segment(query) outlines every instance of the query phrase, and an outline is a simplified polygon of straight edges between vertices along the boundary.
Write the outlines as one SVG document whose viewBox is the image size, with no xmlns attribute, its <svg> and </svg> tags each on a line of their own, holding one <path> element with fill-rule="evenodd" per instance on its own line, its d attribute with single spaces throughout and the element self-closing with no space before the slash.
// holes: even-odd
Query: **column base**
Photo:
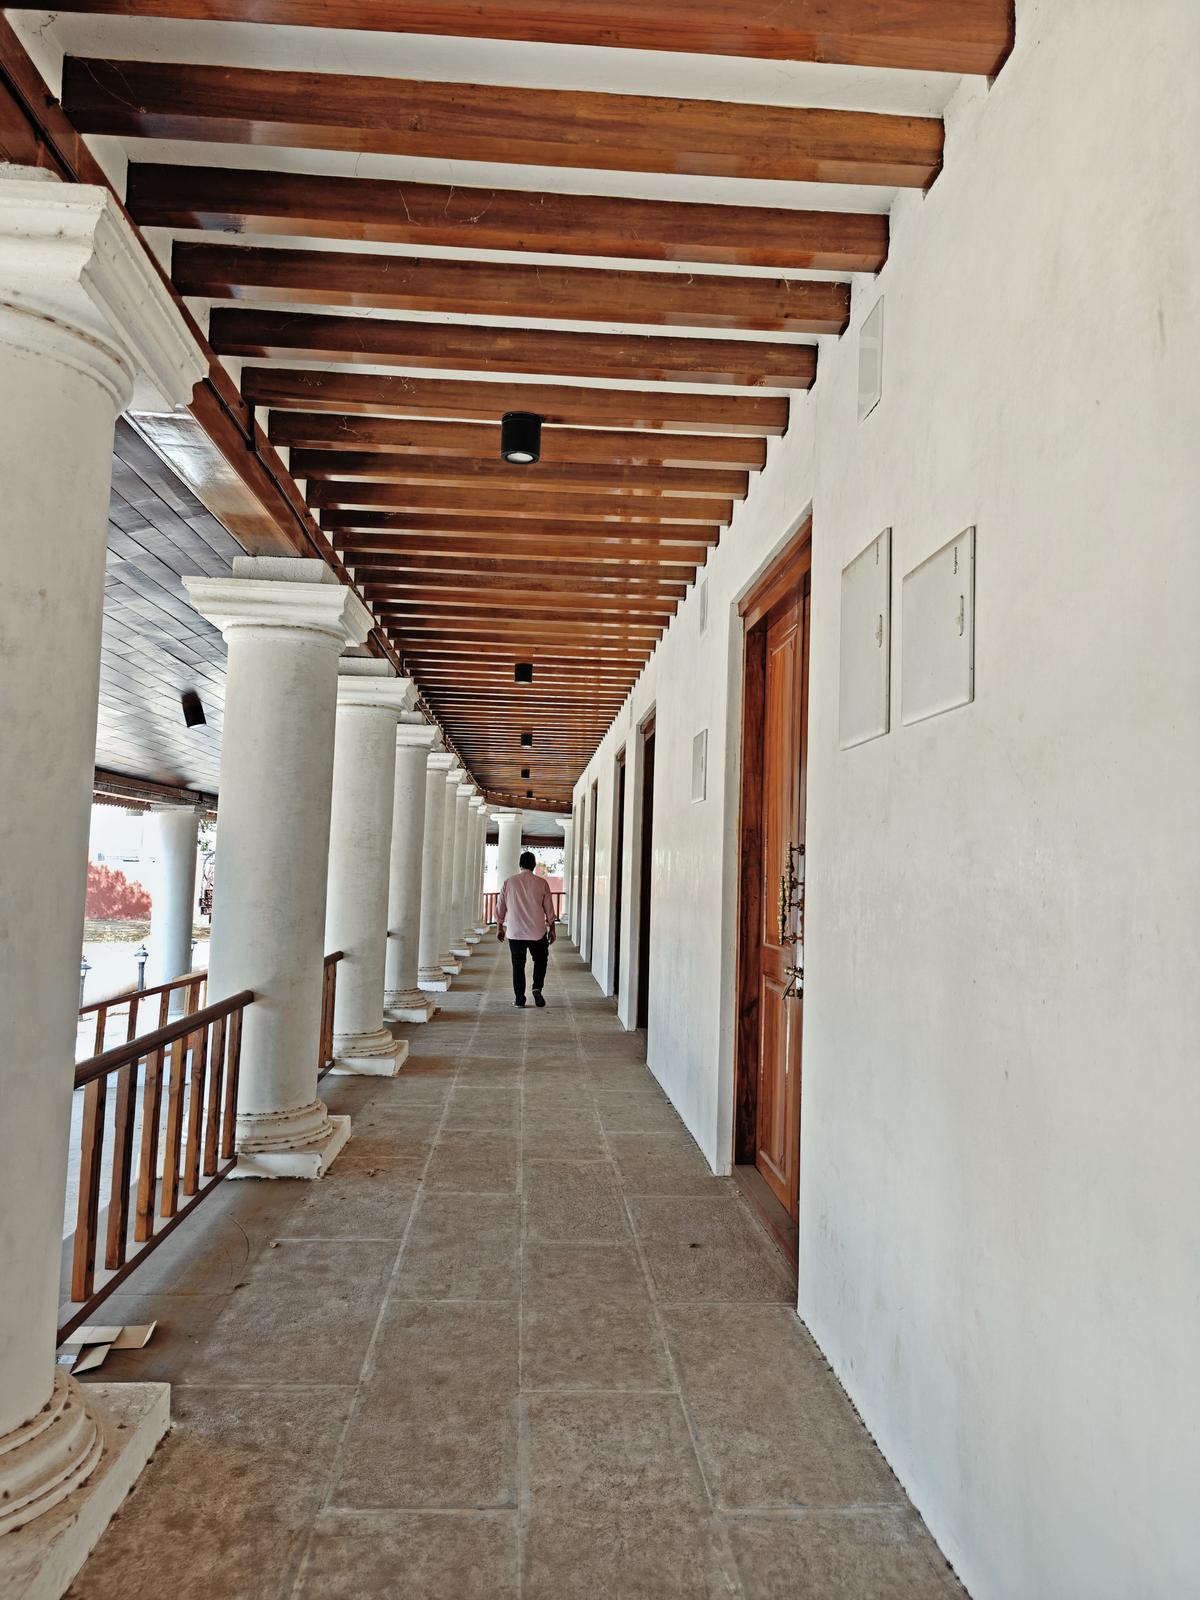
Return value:
<svg viewBox="0 0 1200 1600">
<path fill-rule="evenodd" d="M 477 925 L 474 929 L 474 932 L 482 938 L 489 932 L 489 927 L 486 925 L 481 926 Z"/>
<path fill-rule="evenodd" d="M 464 961 L 470 958 L 473 953 L 473 948 L 467 945 L 465 941 L 451 947 L 451 955 L 459 961 Z"/>
<path fill-rule="evenodd" d="M 59 1600 L 113 1518 L 170 1426 L 169 1384 L 92 1384 L 86 1386 L 87 1411 L 93 1416 L 102 1450 L 88 1477 L 32 1521 L 0 1537 L 0 1594 L 31 1600 Z M 56 1392 L 59 1379 L 67 1382 L 65 1373 L 56 1374 Z"/>
<path fill-rule="evenodd" d="M 288 1148 L 280 1147 L 264 1150 L 239 1150 L 237 1164 L 228 1175 L 230 1179 L 272 1179 L 281 1178 L 318 1179 L 324 1176 L 349 1139 L 351 1130 L 350 1116 L 327 1116 L 328 1132 L 316 1141 Z"/>
<path fill-rule="evenodd" d="M 466 944 L 473 947 L 480 942 L 480 935 L 475 929 L 470 929 L 464 933 L 463 939 Z"/>
<path fill-rule="evenodd" d="M 427 993 L 444 993 L 450 990 L 451 984 L 449 977 L 439 965 L 437 968 L 428 968 L 419 971 L 417 988 L 421 991 Z"/>
<path fill-rule="evenodd" d="M 457 975 L 461 972 L 462 968 L 461 962 L 455 959 L 453 954 L 447 953 L 440 958 L 440 963 L 441 971 L 452 976 Z"/>
<path fill-rule="evenodd" d="M 333 1065 L 331 1071 L 337 1075 L 361 1075 L 387 1077 L 394 1077 L 408 1054 L 408 1043 L 403 1040 L 397 1040 L 386 1027 L 369 1032 L 339 1035 L 335 1033 L 332 1041 Z"/>
<path fill-rule="evenodd" d="M 430 1020 L 436 1008 L 435 1003 L 424 994 L 419 987 L 401 991 L 385 992 L 384 1001 L 385 1018 L 394 1021 L 413 1023 L 424 1023 Z"/>
</svg>

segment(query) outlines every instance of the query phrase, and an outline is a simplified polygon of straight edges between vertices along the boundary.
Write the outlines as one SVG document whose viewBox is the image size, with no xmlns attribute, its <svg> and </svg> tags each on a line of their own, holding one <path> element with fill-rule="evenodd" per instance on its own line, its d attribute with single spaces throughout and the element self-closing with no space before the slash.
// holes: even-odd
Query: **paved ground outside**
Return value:
<svg viewBox="0 0 1200 1600">
<path fill-rule="evenodd" d="M 354 1116 L 354 1137 L 323 1182 L 226 1182 L 105 1307 L 104 1321 L 160 1321 L 145 1351 L 109 1357 L 102 1380 L 169 1379 L 175 1427 L 69 1595 L 77 1600 L 237 1600 L 681 1600 L 952 1600 L 963 1593 L 796 1315 L 782 1262 L 729 1181 L 714 1178 L 576 952 L 562 940 L 553 952 L 546 1010 L 512 1008 L 507 952 L 490 940 L 480 945 L 433 1023 L 405 1029 L 413 1054 L 397 1080 L 326 1078 L 330 1107 Z"/>
</svg>

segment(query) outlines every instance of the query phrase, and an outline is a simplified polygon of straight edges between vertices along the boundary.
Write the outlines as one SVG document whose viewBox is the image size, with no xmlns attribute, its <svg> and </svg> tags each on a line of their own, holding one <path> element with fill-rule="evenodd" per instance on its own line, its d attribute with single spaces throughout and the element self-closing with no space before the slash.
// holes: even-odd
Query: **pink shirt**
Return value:
<svg viewBox="0 0 1200 1600">
<path fill-rule="evenodd" d="M 498 899 L 496 916 L 498 925 L 504 928 L 508 937 L 520 940 L 536 940 L 544 937 L 555 921 L 554 899 L 546 879 L 527 869 L 523 869 L 503 884 Z"/>
</svg>

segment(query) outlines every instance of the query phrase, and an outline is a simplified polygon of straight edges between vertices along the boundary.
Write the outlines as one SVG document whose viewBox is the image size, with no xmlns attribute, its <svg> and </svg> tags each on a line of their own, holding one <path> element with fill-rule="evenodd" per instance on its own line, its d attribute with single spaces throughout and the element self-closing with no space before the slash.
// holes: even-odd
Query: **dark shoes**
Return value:
<svg viewBox="0 0 1200 1600">
<path fill-rule="evenodd" d="M 527 1002 L 523 999 L 514 999 L 514 1005 L 519 1008 L 525 1008 Z"/>
<path fill-rule="evenodd" d="M 535 1005 L 539 1008 L 543 1008 L 547 1005 L 544 996 L 541 990 L 536 989 L 532 991 Z"/>
</svg>

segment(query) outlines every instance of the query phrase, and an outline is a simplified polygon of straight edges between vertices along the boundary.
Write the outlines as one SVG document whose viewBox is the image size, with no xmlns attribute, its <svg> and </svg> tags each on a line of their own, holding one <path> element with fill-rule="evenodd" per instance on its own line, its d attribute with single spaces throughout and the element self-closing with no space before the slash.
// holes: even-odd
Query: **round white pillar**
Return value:
<svg viewBox="0 0 1200 1600">
<path fill-rule="evenodd" d="M 444 776 L 446 788 L 440 889 L 441 945 L 440 957 L 443 971 L 456 976 L 461 970 L 461 963 L 453 953 L 453 945 L 456 941 L 457 933 L 453 923 L 452 908 L 453 879 L 457 825 L 457 790 L 464 776 L 463 769 L 456 758 Z"/>
<path fill-rule="evenodd" d="M 394 796 L 397 717 L 409 709 L 416 694 L 410 679 L 395 679 L 388 661 L 364 658 L 342 659 L 338 673 L 325 949 L 344 952 L 336 974 L 332 1052 L 335 1072 L 393 1077 L 408 1054 L 408 1043 L 396 1039 L 384 1022 L 384 990 L 388 921 L 389 868 Z"/>
<path fill-rule="evenodd" d="M 183 318 L 111 196 L 99 187 L 53 182 L 46 173 L 10 167 L 0 182 L 0 476 L 4 494 L 0 530 L 0 632 L 5 660 L 0 675 L 0 1011 L 6 1032 L 0 1059 L 0 1518 L 0 1536 L 14 1535 L 84 1485 L 100 1460 L 104 1441 L 89 1399 L 55 1361 L 64 1204 L 97 711 L 107 523 L 115 419 L 138 389 L 138 402 L 161 412 L 185 403 L 205 368 Z M 33 1544 L 24 1581 L 40 1593 L 39 1564 L 53 1563 L 60 1587 L 87 1554 L 69 1529 L 91 1520 L 93 1540 L 112 1513 L 100 1480 L 93 1505 Z"/>
<path fill-rule="evenodd" d="M 200 813 L 198 808 L 155 804 L 149 813 L 152 832 L 151 849 L 155 858 L 147 972 L 147 986 L 168 982 L 191 971 L 197 843 Z"/>
<path fill-rule="evenodd" d="M 498 862 L 498 887 L 502 888 L 505 882 L 519 871 L 519 859 L 522 847 L 523 815 L 520 811 L 501 811 L 496 814 L 499 837 Z"/>
<path fill-rule="evenodd" d="M 479 795 L 472 803 L 474 818 L 472 838 L 471 890 L 467 910 L 468 928 L 481 939 L 487 929 L 483 916 L 483 852 L 487 821 L 487 802 Z"/>
<path fill-rule="evenodd" d="M 445 992 L 450 986 L 442 952 L 443 916 L 442 892 L 445 834 L 445 818 L 449 769 L 455 765 L 454 755 L 436 749 L 427 757 L 425 821 L 422 857 L 420 926 L 418 952 L 418 987 L 427 992 Z"/>
<path fill-rule="evenodd" d="M 208 994 L 213 1002 L 246 988 L 256 995 L 244 1016 L 237 1120 L 238 1176 L 320 1177 L 349 1136 L 349 1118 L 331 1119 L 316 1092 L 321 1018 L 326 897 L 339 654 L 347 645 L 363 643 L 372 623 L 366 607 L 318 559 L 235 558 L 232 578 L 186 577 L 185 586 L 198 611 L 220 628 L 229 644 Z"/>
<path fill-rule="evenodd" d="M 472 820 L 470 802 L 476 792 L 474 785 L 466 781 L 456 789 L 454 858 L 451 889 L 451 952 L 461 960 L 470 956 L 476 939 L 468 943 L 465 932 L 465 892 L 467 869 L 468 843 Z"/>
<path fill-rule="evenodd" d="M 396 731 L 394 802 L 391 839 L 384 1005 L 386 1015 L 395 1020 L 417 1023 L 428 1022 L 435 1004 L 418 988 L 420 931 L 423 917 L 422 892 L 425 812 L 429 771 L 427 764 L 435 731 L 418 712 L 405 712 Z"/>
<path fill-rule="evenodd" d="M 572 881 L 574 818 L 563 820 L 560 824 L 564 835 L 563 856 L 563 907 L 560 920 L 569 926 L 573 904 Z"/>
</svg>

